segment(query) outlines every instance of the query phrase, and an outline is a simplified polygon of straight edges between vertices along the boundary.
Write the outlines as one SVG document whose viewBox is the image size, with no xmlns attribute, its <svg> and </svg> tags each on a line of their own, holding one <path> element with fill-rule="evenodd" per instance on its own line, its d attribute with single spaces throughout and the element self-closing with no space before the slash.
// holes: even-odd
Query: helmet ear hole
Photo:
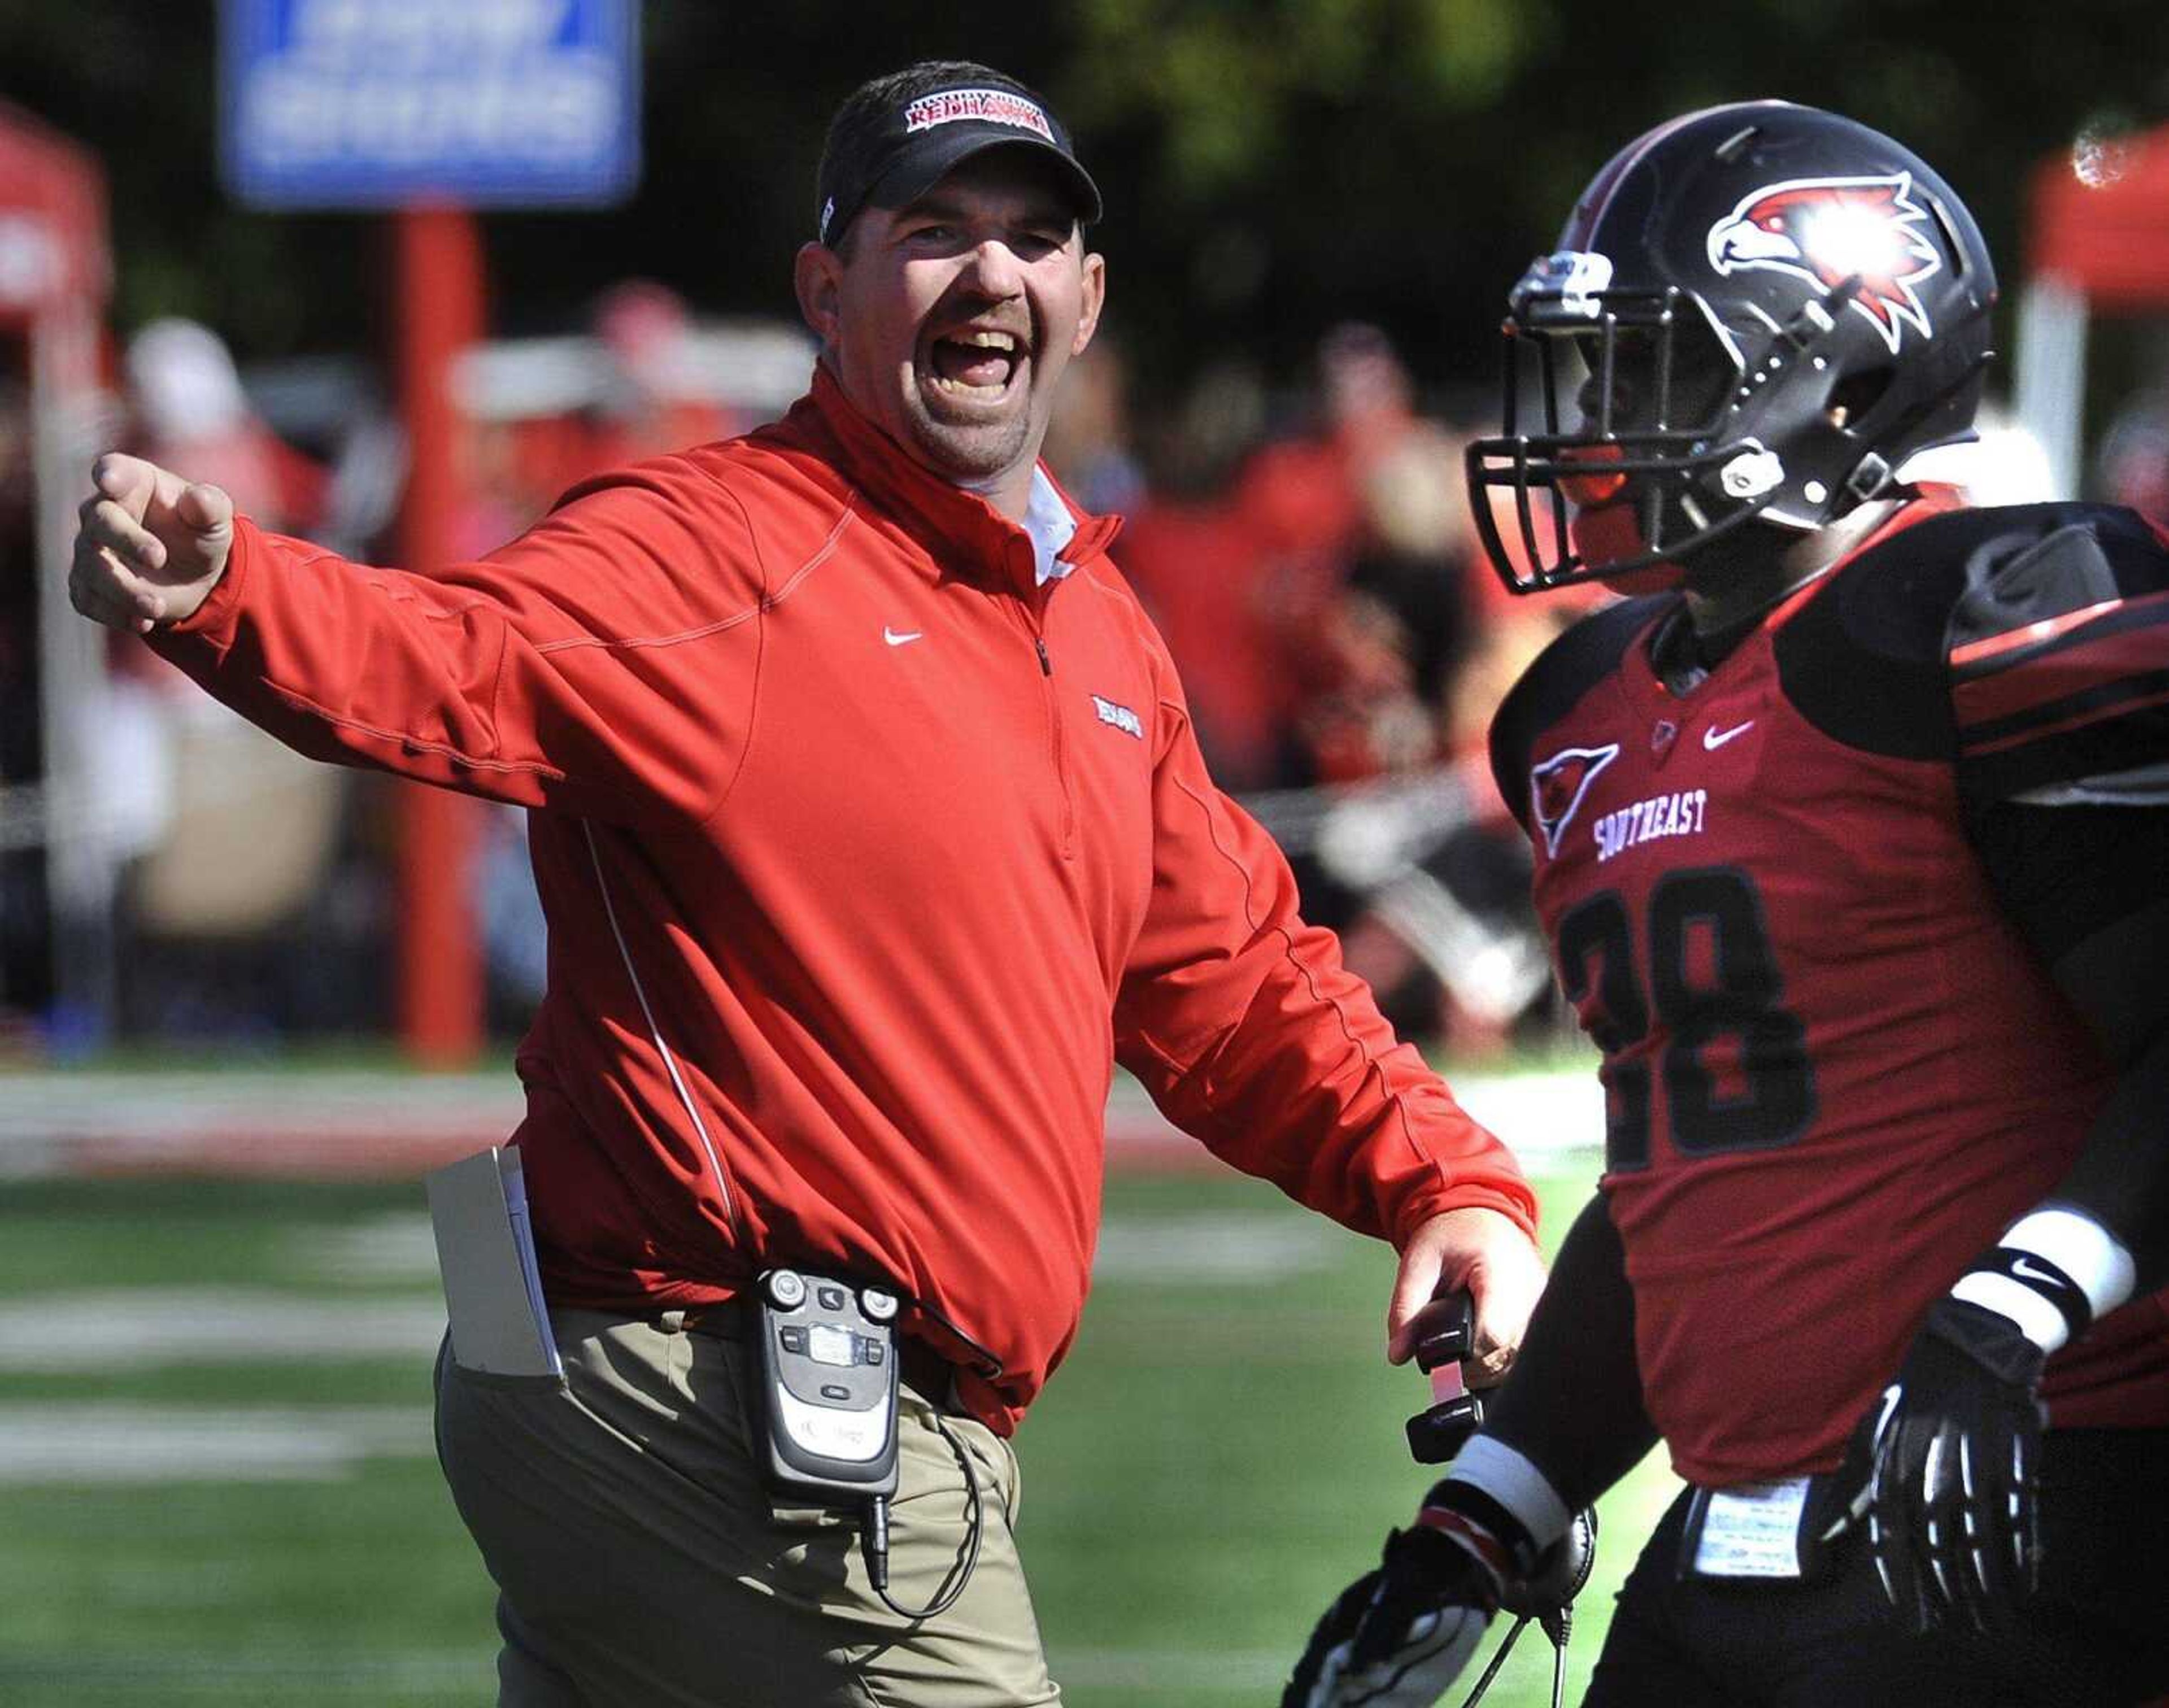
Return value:
<svg viewBox="0 0 2169 1708">
<path fill-rule="evenodd" d="M 1898 375 L 1895 364 L 1884 364 L 1848 373 L 1831 389 L 1827 407 L 1831 425 L 1840 428 L 1855 427 L 1870 415 L 1887 395 Z"/>
</svg>

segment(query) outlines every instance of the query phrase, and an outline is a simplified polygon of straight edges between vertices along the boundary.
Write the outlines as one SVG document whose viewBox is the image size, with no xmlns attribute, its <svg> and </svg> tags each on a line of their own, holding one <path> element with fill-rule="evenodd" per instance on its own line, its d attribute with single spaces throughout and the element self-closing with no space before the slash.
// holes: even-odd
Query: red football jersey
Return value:
<svg viewBox="0 0 2169 1708">
<path fill-rule="evenodd" d="M 1909 526 L 1794 597 L 1689 692 L 1676 696 L 1655 673 L 1649 641 L 1676 601 L 1633 601 L 1585 620 L 1536 666 L 1502 713 L 1494 746 L 1500 782 L 1535 844 L 1535 897 L 1564 990 L 1602 1051 L 1609 1134 L 1604 1185 L 1627 1257 L 1645 1403 L 1683 1477 L 1719 1486 L 1833 1467 L 1936 1297 L 2068 1169 L 2113 1079 L 2101 1051 L 2003 906 L 1968 834 L 1943 618 L 1965 583 L 1963 567 L 1949 570 L 1950 598 L 1911 635 L 1859 645 L 1846 584 L 1861 574 L 1914 576 L 1921 551 L 1951 554 Z M 2169 1423 L 2169 1338 L 2159 1297 L 2116 1312 L 2050 1368 L 2052 1418 L 2060 1423 Z"/>
</svg>

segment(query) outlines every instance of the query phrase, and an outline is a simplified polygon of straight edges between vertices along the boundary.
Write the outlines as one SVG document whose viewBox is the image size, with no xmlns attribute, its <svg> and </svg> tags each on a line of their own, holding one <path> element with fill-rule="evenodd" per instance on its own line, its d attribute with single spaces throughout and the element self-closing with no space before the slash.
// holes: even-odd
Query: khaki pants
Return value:
<svg viewBox="0 0 2169 1708">
<path fill-rule="evenodd" d="M 857 1516 L 779 1506 L 766 1490 L 751 1455 L 743 1385 L 755 1376 L 750 1346 L 636 1319 L 566 1311 L 554 1319 L 569 1386 L 510 1387 L 469 1375 L 440 1354 L 437 1374 L 439 1455 L 459 1510 L 498 1587 L 500 1708 L 1017 1708 L 1057 1702 L 1013 1535 L 1019 1496 L 1018 1464 L 1007 1443 L 973 1419 L 945 1414 L 942 1421 L 970 1455 L 983 1501 L 983 1540 L 967 1588 L 950 1610 L 924 1624 L 899 1618 L 877 1598 L 865 1572 Z M 965 1474 L 925 1400 L 906 1386 L 899 1413 L 900 1487 L 893 1504 L 889 1594 L 908 1610 L 925 1606 L 957 1570 L 968 1545 Z"/>
</svg>

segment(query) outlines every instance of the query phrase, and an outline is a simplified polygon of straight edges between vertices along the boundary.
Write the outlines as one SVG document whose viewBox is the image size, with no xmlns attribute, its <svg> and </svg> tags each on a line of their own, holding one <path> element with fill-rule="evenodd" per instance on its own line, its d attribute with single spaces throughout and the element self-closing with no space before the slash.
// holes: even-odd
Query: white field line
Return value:
<svg viewBox="0 0 2169 1708">
<path fill-rule="evenodd" d="M 239 1070 L 136 1074 L 81 1072 L 0 1073 L 0 1179 L 176 1170 L 278 1174 L 379 1176 L 412 1174 L 507 1138 L 523 1115 L 522 1093 L 510 1073 L 456 1075 L 345 1072 L 276 1073 Z M 1602 1098 L 1592 1072 L 1579 1069 L 1548 1073 L 1459 1076 L 1453 1088 L 1470 1114 L 1527 1157 L 1594 1149 L 1601 1145 Z M 1137 1082 L 1119 1076 L 1109 1099 L 1106 1125 L 1110 1160 L 1116 1168 L 1218 1169 L 1220 1163 L 1162 1119 Z"/>
<path fill-rule="evenodd" d="M 292 1653 L 223 1655 L 171 1652 L 0 1657 L 0 1700 L 33 1702 L 45 1699 L 15 1693 L 32 1686 L 65 1692 L 64 1701 L 86 1691 L 158 1700 L 222 1697 L 235 1690 L 288 1690 L 312 1700 L 346 1697 L 375 1700 L 391 1692 L 461 1692 L 461 1700 L 480 1700 L 493 1674 L 490 1652 L 480 1648 L 472 1652 L 424 1651 L 357 1657 Z M 1143 1694 L 1174 1690 L 1260 1701 L 1284 1681 L 1294 1658 L 1292 1649 L 1207 1652 L 1136 1649 L 1057 1650 L 1051 1657 L 1052 1671 L 1068 1692 L 1122 1690 Z"/>
<path fill-rule="evenodd" d="M 365 1458 L 428 1456 L 434 1451 L 430 1414 L 424 1407 L 225 1407 L 105 1402 L 0 1402 L 0 1485 L 163 1486 L 202 1481 L 252 1482 L 340 1480 L 354 1473 Z"/>
<path fill-rule="evenodd" d="M 0 1075 L 0 1178 L 195 1169 L 248 1174 L 411 1174 L 505 1139 L 521 1118 L 522 1095 L 511 1074 L 405 1075 L 349 1072 L 278 1074 L 241 1070 L 160 1073 L 40 1072 Z"/>
<path fill-rule="evenodd" d="M 1229 1210 L 1147 1217 L 1111 1216 L 1102 1224 L 1093 1265 L 1093 1281 L 1170 1285 L 1265 1280 L 1331 1269 L 1346 1257 L 1351 1236 L 1319 1216 L 1297 1216 L 1272 1204 L 1270 1213 Z"/>
<path fill-rule="evenodd" d="M 162 1703 L 187 1700 L 232 1700 L 237 1690 L 248 1692 L 244 1700 L 260 1701 L 274 1691 L 285 1700 L 350 1700 L 379 1703 L 389 1694 L 443 1693 L 450 1701 L 481 1702 L 493 1695 L 493 1651 L 478 1645 L 474 1652 L 422 1652 L 353 1657 L 303 1654 L 205 1654 L 153 1651 L 132 1653 L 82 1652 L 0 1656 L 0 1701 L 29 1704 L 81 1702 L 121 1698 Z"/>
<path fill-rule="evenodd" d="M 148 1287 L 72 1290 L 18 1296 L 0 1305 L 0 1377 L 389 1359 L 412 1365 L 418 1390 L 444 1328 L 444 1311 L 434 1290 L 379 1297 L 306 1296 L 262 1286 Z M 427 1409 L 0 1401 L 0 1486 L 178 1482 L 208 1480 L 261 1482 L 345 1477 L 371 1455 L 420 1456 L 431 1450 Z M 1094 1263 L 1097 1285 L 1159 1287 L 1239 1284 L 1327 1270 L 1342 1259 L 1350 1236 L 1324 1221 L 1260 1200 L 1259 1209 L 1109 1217 Z M 425 1215 L 381 1216 L 327 1244 L 312 1236 L 287 1234 L 280 1248 L 296 1275 L 317 1280 L 365 1274 L 372 1280 L 433 1281 L 435 1257 Z"/>
<path fill-rule="evenodd" d="M 84 1290 L 18 1296 L 0 1306 L 0 1373 L 70 1373 L 240 1363 L 341 1362 L 377 1358 L 413 1359 L 426 1368 L 445 1328 L 442 1299 L 425 1295 L 365 1300 L 313 1299 L 265 1289 L 192 1287 Z"/>
<path fill-rule="evenodd" d="M 1345 1257 L 1350 1235 L 1322 1218 L 1299 1216 L 1268 1194 L 1255 1207 L 1148 1216 L 1111 1213 L 1103 1221 L 1094 1262 L 1095 1281 L 1168 1283 L 1249 1280 L 1328 1270 Z M 439 1260 L 428 1216 L 418 1212 L 377 1216 L 349 1228 L 318 1229 L 280 1235 L 281 1262 L 296 1275 L 314 1282 L 434 1285 Z"/>
<path fill-rule="evenodd" d="M 439 1258 L 431 1223 L 418 1189 L 414 1195 L 417 1208 L 408 1212 L 392 1211 L 349 1224 L 285 1226 L 266 1233 L 275 1239 L 281 1271 L 316 1282 L 435 1285 L 439 1277 Z"/>
</svg>

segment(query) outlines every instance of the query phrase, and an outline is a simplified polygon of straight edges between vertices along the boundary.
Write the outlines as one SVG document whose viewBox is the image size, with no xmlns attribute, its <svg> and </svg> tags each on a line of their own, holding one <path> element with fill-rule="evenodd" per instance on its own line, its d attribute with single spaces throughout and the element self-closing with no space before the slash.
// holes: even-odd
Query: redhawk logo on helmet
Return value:
<svg viewBox="0 0 2169 1708">
<path fill-rule="evenodd" d="M 1710 228 L 1706 246 L 1710 265 L 1722 276 L 1740 269 L 1767 269 L 1791 274 L 1827 291 L 1857 276 L 1862 283 L 1850 306 L 1870 320 L 1895 354 L 1907 324 L 1925 338 L 1934 335 L 1927 311 L 1913 287 L 1942 269 L 1937 251 L 1917 227 L 1929 221 L 1929 211 L 1912 199 L 1910 173 L 1886 177 L 1804 179 L 1764 186 L 1742 197 L 1731 213 Z"/>
</svg>

